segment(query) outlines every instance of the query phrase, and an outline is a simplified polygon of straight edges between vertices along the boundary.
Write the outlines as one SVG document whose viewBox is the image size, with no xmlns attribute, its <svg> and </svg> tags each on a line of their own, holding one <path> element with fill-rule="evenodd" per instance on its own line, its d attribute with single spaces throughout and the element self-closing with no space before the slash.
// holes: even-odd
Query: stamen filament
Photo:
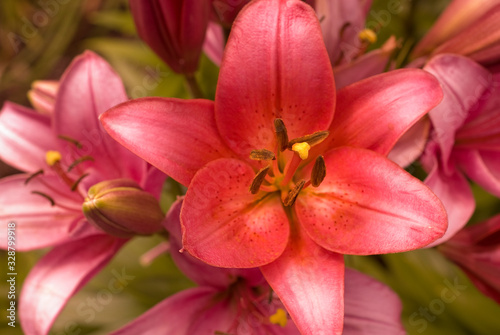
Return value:
<svg viewBox="0 0 500 335">
<path fill-rule="evenodd" d="M 64 140 L 73 144 L 79 149 L 83 148 L 82 147 L 81 143 L 78 141 L 74 139 L 64 135 L 59 135 L 58 138 Z"/>
<path fill-rule="evenodd" d="M 278 190 L 278 188 L 277 187 L 273 185 L 274 186 L 261 185 L 260 188 L 261 191 L 268 192 L 274 192 Z"/>
<path fill-rule="evenodd" d="M 65 172 L 62 168 L 59 162 L 56 162 L 52 167 L 53 169 L 60 178 L 70 187 L 74 184 L 74 182 Z"/>
<path fill-rule="evenodd" d="M 284 175 L 285 176 L 280 185 L 283 186 L 287 185 L 291 180 L 297 169 L 302 160 L 297 153 L 294 153 L 292 160 L 290 160 L 285 168 Z"/>
<path fill-rule="evenodd" d="M 43 174 L 45 172 L 42 169 L 36 172 L 31 175 L 25 180 L 24 185 L 26 185 L 33 179 L 39 175 Z"/>
<path fill-rule="evenodd" d="M 71 172 L 76 166 L 83 162 L 88 161 L 94 161 L 93 157 L 89 156 L 85 156 L 81 157 L 76 160 L 68 167 L 67 172 Z"/>
<path fill-rule="evenodd" d="M 88 173 L 86 174 L 85 174 L 79 177 L 71 186 L 71 191 L 75 191 L 77 188 L 79 184 L 83 179 L 89 175 Z"/>
<path fill-rule="evenodd" d="M 45 198 L 50 201 L 52 207 L 53 206 L 55 205 L 55 202 L 53 198 L 46 194 L 38 191 L 33 191 L 30 193 L 39 195 Z"/>
</svg>

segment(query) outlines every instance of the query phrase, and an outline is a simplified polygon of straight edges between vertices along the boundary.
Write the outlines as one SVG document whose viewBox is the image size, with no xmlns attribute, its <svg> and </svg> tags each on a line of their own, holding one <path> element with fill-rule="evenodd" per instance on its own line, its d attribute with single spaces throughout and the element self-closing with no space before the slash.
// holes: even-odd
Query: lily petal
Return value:
<svg viewBox="0 0 500 335">
<path fill-rule="evenodd" d="M 6 102 L 0 112 L 0 159 L 12 166 L 20 170 L 28 172 L 34 172 L 46 166 L 45 159 L 46 152 L 50 150 L 57 150 L 59 147 L 51 127 L 51 122 L 49 117 L 38 113 L 32 110 L 10 102 Z"/>
<path fill-rule="evenodd" d="M 71 237 L 72 229 L 83 217 L 81 206 L 83 200 L 80 195 L 70 192 L 61 192 L 68 187 L 62 184 L 56 176 L 38 176 L 32 179 L 29 183 L 25 185 L 28 175 L 22 174 L 5 178 L 0 181 L 0 204 L 0 221 L 5 222 L 16 222 L 16 251 L 26 251 L 51 246 L 66 241 Z M 50 200 L 38 194 L 32 194 L 33 190 L 49 196 L 56 204 L 52 206 Z M 7 225 L 0 225 L 0 232 L 7 237 Z M 0 248 L 7 249 L 7 238 L 0 242 Z"/>
<path fill-rule="evenodd" d="M 76 292 L 97 273 L 102 269 L 126 241 L 106 235 L 97 235 L 73 241 L 55 248 L 42 258 L 31 271 L 24 283 L 20 298 L 21 324 L 25 334 L 42 335 L 48 334 L 55 319 L 70 298 Z"/>
<path fill-rule="evenodd" d="M 412 126 L 398 141 L 389 154 L 388 158 L 403 168 L 408 166 L 416 160 L 423 153 L 429 136 L 430 128 L 430 122 L 428 118 L 424 117 Z"/>
<path fill-rule="evenodd" d="M 223 143 L 216 129 L 213 108 L 213 102 L 206 100 L 189 100 L 158 98 L 143 98 L 129 101 L 114 107 L 103 114 L 100 119 L 104 127 L 112 137 L 127 148 L 171 177 L 184 185 L 188 186 L 195 173 L 206 164 L 213 160 L 224 157 L 230 157 L 234 155 Z"/>
<path fill-rule="evenodd" d="M 402 69 L 388 72 L 380 75 L 374 76 L 346 87 L 338 92 L 337 103 L 337 112 L 330 128 L 330 135 L 327 140 L 318 146 L 318 150 L 346 145 L 369 149 L 377 152 L 383 155 L 387 155 L 401 136 L 424 115 L 441 101 L 442 93 L 438 82 L 434 77 L 420 70 L 412 69 Z"/>
<path fill-rule="evenodd" d="M 231 149 L 246 159 L 253 149 L 263 149 L 274 150 L 275 142 L 273 122 L 275 118 L 283 118 L 291 139 L 329 128 L 333 116 L 335 100 L 335 90 L 332 70 L 323 41 L 318 21 L 311 7 L 300 1 L 274 1 L 260 0 L 252 2 L 244 8 L 234 24 L 226 48 L 226 52 L 222 63 L 215 102 L 216 123 L 222 136 Z"/>
<path fill-rule="evenodd" d="M 66 136 L 80 142 L 82 148 L 76 151 L 82 156 L 89 155 L 95 157 L 94 168 L 101 173 L 103 178 L 108 179 L 128 177 L 138 182 L 145 173 L 146 164 L 110 137 L 100 124 L 98 118 L 100 114 L 115 105 L 127 100 L 126 94 L 120 78 L 104 60 L 92 52 L 87 51 L 82 55 L 74 59 L 62 77 L 54 110 L 54 128 L 57 134 Z"/>
<path fill-rule="evenodd" d="M 483 187 L 484 189 L 500 198 L 500 151 L 457 150 L 454 154 L 461 169 L 464 170 L 468 177 Z"/>
<path fill-rule="evenodd" d="M 321 335 L 342 334 L 344 302 L 344 263 L 342 255 L 327 251 L 312 241 L 296 221 L 295 230 L 291 236 L 288 246 L 282 255 L 275 261 L 260 268 L 262 273 L 273 289 L 278 295 L 293 319 L 297 327 L 303 335 Z"/>
<path fill-rule="evenodd" d="M 210 59 L 215 65 L 220 66 L 222 61 L 223 54 L 225 46 L 225 42 L 223 29 L 220 25 L 213 22 L 209 22 L 206 33 L 205 40 L 203 46 L 203 51 Z"/>
<path fill-rule="evenodd" d="M 387 286 L 353 269 L 345 268 L 345 295 L 344 306 L 345 310 L 343 335 L 362 335 L 366 334 L 377 335 L 404 335 L 406 333 L 401 321 L 402 304 L 398 296 Z"/>
<path fill-rule="evenodd" d="M 220 159 L 208 164 L 195 175 L 186 194 L 181 215 L 181 220 L 183 231 L 183 246 L 192 255 L 213 266 L 235 268 L 248 268 L 260 266 L 273 261 L 280 256 L 287 244 L 289 232 L 289 223 L 280 199 L 279 195 L 262 196 L 250 194 L 249 188 L 254 177 L 254 171 L 242 161 L 231 159 Z"/>
<path fill-rule="evenodd" d="M 357 148 L 343 147 L 331 151 L 324 157 L 327 169 L 326 178 L 318 188 L 304 190 L 297 199 L 296 206 L 297 216 L 312 239 L 328 250 L 345 254 L 357 254 L 362 255 L 400 252 L 420 248 L 442 236 L 446 230 L 447 222 L 445 210 L 439 200 L 428 187 L 395 164 L 384 157 L 371 151 Z"/>
</svg>

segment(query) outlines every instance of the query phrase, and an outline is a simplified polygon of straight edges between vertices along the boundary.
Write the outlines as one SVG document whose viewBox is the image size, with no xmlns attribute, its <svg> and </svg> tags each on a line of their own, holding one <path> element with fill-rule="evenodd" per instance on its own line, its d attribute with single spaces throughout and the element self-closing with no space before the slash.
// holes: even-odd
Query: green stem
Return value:
<svg viewBox="0 0 500 335">
<path fill-rule="evenodd" d="M 203 94 L 198 84 L 196 79 L 193 74 L 186 74 L 185 76 L 189 92 L 192 98 L 196 99 L 200 99 L 203 98 Z"/>
</svg>

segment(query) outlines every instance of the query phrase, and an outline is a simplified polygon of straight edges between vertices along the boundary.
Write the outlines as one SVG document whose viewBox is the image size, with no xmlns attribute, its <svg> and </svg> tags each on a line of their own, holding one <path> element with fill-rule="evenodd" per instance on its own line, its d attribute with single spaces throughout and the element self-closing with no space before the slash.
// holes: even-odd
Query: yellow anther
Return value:
<svg viewBox="0 0 500 335">
<path fill-rule="evenodd" d="M 46 163 L 50 166 L 52 166 L 58 162 L 62 159 L 61 152 L 51 150 L 46 152 Z"/>
<path fill-rule="evenodd" d="M 284 309 L 278 308 L 275 314 L 274 314 L 269 317 L 269 321 L 273 324 L 280 325 L 281 327 L 285 327 L 287 323 L 288 319 L 287 318 L 287 314 L 285 310 Z"/>
<path fill-rule="evenodd" d="M 292 149 L 294 151 L 299 155 L 302 160 L 304 160 L 308 158 L 308 154 L 311 147 L 307 142 L 299 142 L 301 143 L 297 143 L 293 144 Z"/>
<path fill-rule="evenodd" d="M 372 30 L 367 28 L 364 28 L 358 35 L 358 37 L 361 41 L 370 43 L 371 44 L 375 43 L 377 41 L 377 37 L 376 33 Z"/>
</svg>

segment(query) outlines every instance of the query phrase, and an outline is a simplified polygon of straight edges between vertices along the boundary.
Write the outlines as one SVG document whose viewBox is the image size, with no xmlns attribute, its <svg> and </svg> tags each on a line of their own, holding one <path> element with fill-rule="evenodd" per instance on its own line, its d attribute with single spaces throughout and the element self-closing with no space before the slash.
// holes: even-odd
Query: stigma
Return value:
<svg viewBox="0 0 500 335">
<path fill-rule="evenodd" d="M 46 155 L 45 160 L 47 164 L 48 165 L 52 167 L 53 166 L 57 163 L 61 161 L 62 157 L 61 153 L 58 151 L 52 150 L 50 150 L 46 152 Z"/>
</svg>

